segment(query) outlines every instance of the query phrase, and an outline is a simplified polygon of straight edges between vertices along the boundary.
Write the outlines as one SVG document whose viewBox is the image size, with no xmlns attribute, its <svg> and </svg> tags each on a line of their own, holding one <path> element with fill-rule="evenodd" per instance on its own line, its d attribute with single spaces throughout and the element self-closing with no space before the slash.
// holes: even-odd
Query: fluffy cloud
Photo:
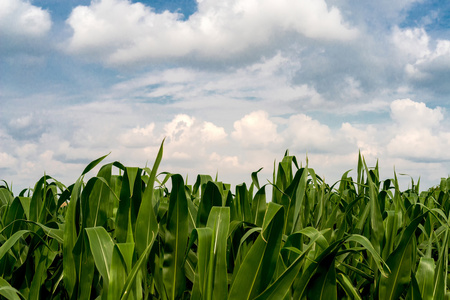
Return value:
<svg viewBox="0 0 450 300">
<path fill-rule="evenodd" d="M 164 125 L 164 136 L 167 140 L 166 152 L 168 157 L 170 157 L 181 160 L 200 159 L 199 156 L 205 156 L 206 150 L 214 144 L 218 145 L 223 142 L 227 136 L 224 129 L 210 122 L 202 121 L 204 122 L 197 121 L 196 118 L 184 114 L 180 114 L 175 116 L 172 121 Z"/>
<path fill-rule="evenodd" d="M 234 130 L 231 135 L 236 140 L 243 146 L 252 148 L 269 147 L 273 148 L 277 147 L 281 140 L 277 133 L 277 125 L 270 120 L 267 112 L 263 111 L 255 111 L 245 116 L 240 120 L 234 122 Z"/>
<path fill-rule="evenodd" d="M 29 1 L 23 0 L 2 0 L 0 3 L 0 51 L 8 57 L 26 53 L 33 53 L 42 42 L 42 38 L 50 31 L 52 24 L 51 18 L 49 12 L 39 7 L 33 6 Z M 26 55 L 16 62 L 24 64 L 24 59 L 33 62 L 37 59 Z"/>
<path fill-rule="evenodd" d="M 2 0 L 0 3 L 0 36 L 10 36 L 31 38 L 36 37 L 40 37 L 48 33 L 51 27 L 51 21 L 50 14 L 46 11 L 38 7 L 32 5 L 29 1 L 17 0 Z"/>
<path fill-rule="evenodd" d="M 402 130 L 421 129 L 432 129 L 438 125 L 444 118 L 442 108 L 438 107 L 434 109 L 428 108 L 425 103 L 412 101 L 411 99 L 400 99 L 392 102 L 390 106 L 391 110 L 391 118 L 400 126 Z"/>
<path fill-rule="evenodd" d="M 216 123 L 186 114 L 177 114 L 163 122 L 146 123 L 148 112 L 137 114 L 122 103 L 108 102 L 108 110 L 106 114 L 94 108 L 105 107 L 105 103 L 74 106 L 70 111 L 77 111 L 85 116 L 85 124 L 78 123 L 71 129 L 74 133 L 69 135 L 58 127 L 60 121 L 50 124 L 35 142 L 17 140 L 1 131 L 0 159 L 3 170 L 21 169 L 12 179 L 21 186 L 35 182 L 45 172 L 67 183 L 74 181 L 88 162 L 112 151 L 107 160 L 119 160 L 128 165 L 144 166 L 147 160 L 153 161 L 161 141 L 166 136 L 163 162 L 161 170 L 189 175 L 190 180 L 198 173 L 214 175 L 217 171 L 221 180 L 235 184 L 249 179 L 250 173 L 264 167 L 260 175 L 262 181 L 271 176 L 274 159 L 279 159 L 286 148 L 300 160 L 307 150 L 310 165 L 321 175 L 325 175 L 328 182 L 338 180 L 344 171 L 355 167 L 359 149 L 371 165 L 378 157 L 387 167 L 385 176 L 391 176 L 393 164 L 400 172 L 411 172 L 411 175 L 422 174 L 424 167 L 442 171 L 445 160 L 450 159 L 447 149 L 450 145 L 450 129 L 443 125 L 445 111 L 439 108 L 429 108 L 423 103 L 405 99 L 391 102 L 391 120 L 385 124 L 358 124 L 345 122 L 336 130 L 305 114 L 297 114 L 287 118 L 273 117 L 265 110 L 254 111 L 234 121 L 233 129 L 228 130 Z M 51 115 L 65 116 L 65 121 L 72 124 L 73 112 L 54 110 Z M 27 115 L 12 122 L 15 126 L 26 125 Z M 101 126 L 108 122 L 108 131 Z"/>
<path fill-rule="evenodd" d="M 179 14 L 166 11 L 159 13 L 141 3 L 131 3 L 126 0 L 102 0 L 93 2 L 88 6 L 79 6 L 74 9 L 66 22 L 73 28 L 73 34 L 69 41 L 67 48 L 68 52 L 94 58 L 101 59 L 108 64 L 121 65 L 137 62 L 178 58 L 188 55 L 192 58 L 203 60 L 219 60 L 246 53 L 260 48 L 273 47 L 274 41 L 292 34 L 320 40 L 346 40 L 354 38 L 357 34 L 356 30 L 346 25 L 337 7 L 328 7 L 324 0 L 313 1 L 309 0 L 296 1 L 290 0 L 267 0 L 261 1 L 235 0 L 223 2 L 212 0 L 198 1 L 198 11 L 184 21 Z"/>
<path fill-rule="evenodd" d="M 418 60 L 412 64 L 408 64 L 406 67 L 406 71 L 410 78 L 417 83 L 429 84 L 431 87 L 440 89 L 440 91 L 445 92 L 450 91 L 450 88 L 446 79 L 450 74 L 450 40 L 438 40 L 435 49 L 427 55 Z"/>
<path fill-rule="evenodd" d="M 386 141 L 387 138 L 386 135 L 381 134 L 379 129 L 373 125 L 359 126 L 350 124 L 349 122 L 344 122 L 339 130 L 340 136 L 342 139 L 343 145 L 339 148 L 343 148 L 343 152 L 353 152 L 357 149 L 366 157 L 372 159 L 376 159 L 382 156 L 384 150 L 382 146 Z"/>
<path fill-rule="evenodd" d="M 138 126 L 131 129 L 127 131 L 120 136 L 119 140 L 124 146 L 132 148 L 145 147 L 150 141 L 155 139 L 154 133 L 155 123 L 151 123 L 143 127 Z"/>
<path fill-rule="evenodd" d="M 4 152 L 0 152 L 0 169 L 5 168 L 14 168 L 17 163 L 17 159 L 9 154 Z"/>
<path fill-rule="evenodd" d="M 422 28 L 410 28 L 400 29 L 396 27 L 393 32 L 392 39 L 397 48 L 400 52 L 401 56 L 406 56 L 408 60 L 404 68 L 407 76 L 411 83 L 417 86 L 426 88 L 438 93 L 446 93 L 450 92 L 450 87 L 447 79 L 450 75 L 450 40 L 439 39 L 432 43 L 426 31 Z"/>
<path fill-rule="evenodd" d="M 430 39 L 426 32 L 423 28 L 411 28 L 401 29 L 397 27 L 394 27 L 392 35 L 392 40 L 397 49 L 401 51 L 401 55 L 406 55 L 414 59 L 422 58 L 430 54 L 429 43 Z"/>
<path fill-rule="evenodd" d="M 429 108 L 423 102 L 415 102 L 409 99 L 397 100 L 391 103 L 391 118 L 395 121 L 396 125 L 392 128 L 396 133 L 392 140 L 388 143 L 387 148 L 390 154 L 399 157 L 404 157 L 420 161 L 449 160 L 450 156 L 448 149 L 450 146 L 450 130 L 441 128 L 441 122 L 444 118 L 443 110 L 439 107 L 433 109 Z"/>
<path fill-rule="evenodd" d="M 330 151 L 330 146 L 335 142 L 331 131 L 329 127 L 320 123 L 320 122 L 304 114 L 299 114 L 289 117 L 288 126 L 284 133 L 286 135 L 286 139 L 290 141 L 291 147 L 298 151 L 309 151 L 307 152 L 316 151 Z"/>
</svg>

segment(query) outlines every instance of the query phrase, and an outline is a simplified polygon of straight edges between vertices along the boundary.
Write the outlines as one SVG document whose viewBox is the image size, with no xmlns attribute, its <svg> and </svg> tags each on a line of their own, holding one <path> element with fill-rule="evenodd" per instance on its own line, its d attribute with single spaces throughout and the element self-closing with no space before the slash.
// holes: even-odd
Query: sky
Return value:
<svg viewBox="0 0 450 300">
<path fill-rule="evenodd" d="M 75 181 L 90 161 L 109 153 L 104 162 L 119 161 L 128 166 L 152 166 L 161 142 L 165 137 L 163 161 L 159 170 L 183 175 L 193 185 L 197 174 L 207 174 L 234 185 L 251 181 L 250 173 L 263 168 L 259 175 L 261 183 L 271 182 L 274 163 L 281 161 L 286 150 L 332 185 L 347 169 L 355 177 L 359 150 L 369 166 L 379 163 L 381 179 L 393 178 L 395 170 L 405 186 L 420 178 L 422 190 L 439 184 L 441 178 L 450 175 L 450 2 L 446 0 L 351 1 L 347 0 L 153 0 L 141 1 L 119 0 L 0 0 L 0 178 L 11 184 L 16 192 L 30 187 L 45 173 L 68 185 Z"/>
</svg>

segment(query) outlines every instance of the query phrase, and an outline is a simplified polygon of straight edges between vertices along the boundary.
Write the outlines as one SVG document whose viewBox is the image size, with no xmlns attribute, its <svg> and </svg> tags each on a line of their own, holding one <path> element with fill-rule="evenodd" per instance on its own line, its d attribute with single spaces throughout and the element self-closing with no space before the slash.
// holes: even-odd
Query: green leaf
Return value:
<svg viewBox="0 0 450 300">
<path fill-rule="evenodd" d="M 24 298 L 18 290 L 17 290 L 13 287 L 4 279 L 0 277 L 0 295 L 4 296 L 6 299 L 11 300 L 19 300 L 22 299 L 18 296 L 20 295 Z"/>
<path fill-rule="evenodd" d="M 39 298 L 41 287 L 47 279 L 47 272 L 49 267 L 56 255 L 56 253 L 52 253 L 52 250 L 42 244 L 35 252 L 35 256 L 37 259 L 33 276 L 31 283 L 29 297 L 30 300 L 38 300 Z"/>
<path fill-rule="evenodd" d="M 393 299 L 398 299 L 400 296 L 408 286 L 411 280 L 410 276 L 413 262 L 413 253 L 415 246 L 413 243 L 414 232 L 426 214 L 423 214 L 412 221 L 404 231 L 400 243 L 394 251 L 388 258 L 386 262 L 392 273 L 387 277 L 381 277 L 379 287 L 379 299 L 384 299 L 388 300 Z"/>
<path fill-rule="evenodd" d="M 141 205 L 137 216 L 135 233 L 136 239 L 136 249 L 139 257 L 143 253 L 151 241 L 153 236 L 156 236 L 159 227 L 154 210 L 153 204 L 154 190 L 154 185 L 158 168 L 162 159 L 163 152 L 163 148 L 164 140 L 163 140 L 160 147 L 157 157 L 155 161 L 152 169 L 150 175 L 146 188 L 143 195 Z"/>
<path fill-rule="evenodd" d="M 334 266 L 335 262 L 335 256 L 330 255 L 321 260 L 316 269 L 313 277 L 307 290 L 308 299 L 321 299 L 328 300 L 337 299 L 336 271 Z"/>
<path fill-rule="evenodd" d="M 381 253 L 381 244 L 385 233 L 383 219 L 382 217 L 378 200 L 378 190 L 376 184 L 372 179 L 369 173 L 369 171 L 364 159 L 363 158 L 363 163 L 367 174 L 367 178 L 369 186 L 369 194 L 370 216 L 370 222 L 371 234 L 370 238 L 375 249 L 379 253 Z"/>
<path fill-rule="evenodd" d="M 449 247 L 448 243 L 449 235 L 448 236 L 449 231 L 448 226 L 445 231 L 444 237 L 442 240 L 442 244 L 440 248 L 439 254 L 439 258 L 437 262 L 437 268 L 435 268 L 435 272 L 434 283 L 435 281 L 433 292 L 433 299 L 444 299 L 447 290 L 446 285 L 447 287 L 448 265 L 448 251 Z"/>
<path fill-rule="evenodd" d="M 419 286 L 415 276 L 413 272 L 411 270 L 411 282 L 409 287 L 408 292 L 406 296 L 406 300 L 422 300 L 422 299 Z"/>
<path fill-rule="evenodd" d="M 273 203 L 269 203 L 267 210 L 266 216 L 263 223 L 263 230 L 254 243 L 245 257 L 232 284 L 229 295 L 229 299 L 233 300 L 238 299 L 252 299 L 261 293 L 270 283 L 274 274 L 281 245 L 281 238 L 283 230 L 284 220 L 284 211 L 281 205 Z"/>
<path fill-rule="evenodd" d="M 341 272 L 337 274 L 337 278 L 338 282 L 342 288 L 343 288 L 347 295 L 350 299 L 360 300 L 362 299 L 361 297 L 355 288 L 352 284 L 350 278 L 344 273 Z"/>
<path fill-rule="evenodd" d="M 197 215 L 197 220 L 196 224 L 198 228 L 206 226 L 206 225 L 210 211 L 213 206 L 222 206 L 222 195 L 217 186 L 214 182 L 208 181 L 206 184 L 205 190 L 203 191 L 202 198 L 199 205 Z"/>
<path fill-rule="evenodd" d="M 383 276 L 388 277 L 390 270 L 386 263 L 383 260 L 379 254 L 367 238 L 363 236 L 355 234 L 352 235 L 346 239 L 346 242 L 356 242 L 362 245 L 372 256 L 372 257 Z"/>
<path fill-rule="evenodd" d="M 154 235 L 151 240 L 149 244 L 145 250 L 139 258 L 137 262 L 133 267 L 128 276 L 121 294 L 120 300 L 126 300 L 130 296 L 133 285 L 135 285 L 135 281 L 138 274 L 144 265 L 147 261 L 150 252 L 153 246 L 154 242 L 156 238 L 156 235 Z M 136 296 L 139 297 L 139 295 Z"/>
<path fill-rule="evenodd" d="M 264 168 L 260 168 L 258 171 L 252 172 L 251 176 L 252 180 L 252 184 L 253 183 L 259 191 L 260 187 L 257 174 Z"/>
<path fill-rule="evenodd" d="M 194 284 L 197 284 L 201 299 L 212 299 L 208 297 L 209 290 L 213 288 L 208 286 L 208 282 L 209 272 L 208 272 L 211 256 L 211 246 L 213 238 L 211 228 L 197 228 L 196 230 L 198 237 L 198 245 L 197 254 L 198 260 L 196 273 L 195 280 L 198 280 L 198 284 L 196 281 Z"/>
<path fill-rule="evenodd" d="M 108 154 L 101 157 L 93 161 L 86 166 L 81 175 L 82 176 L 89 172 L 91 170 L 99 164 L 103 159 L 107 157 L 110 153 L 108 153 Z"/>
<path fill-rule="evenodd" d="M 8 210 L 5 216 L 4 215 L 4 220 L 3 224 L 5 227 L 7 226 L 16 220 L 21 219 L 23 219 L 24 215 L 24 210 L 20 201 L 19 197 L 15 197 L 8 209 Z M 20 228 L 20 222 L 16 222 L 4 230 L 4 234 L 7 238 L 11 236 L 14 232 L 17 232 Z"/>
<path fill-rule="evenodd" d="M 213 207 L 210 212 L 207 224 L 208 228 L 212 229 L 213 232 L 210 258 L 208 276 L 208 286 L 207 299 L 224 300 L 227 298 L 228 289 L 227 270 L 227 235 L 229 230 L 230 218 L 230 211 L 229 207 Z"/>
<path fill-rule="evenodd" d="M 11 237 L 6 240 L 0 248 L 0 261 L 6 253 L 12 248 L 17 241 L 25 235 L 25 234 L 31 232 L 28 230 L 20 230 L 12 235 Z"/>
<path fill-rule="evenodd" d="M 127 276 L 127 266 L 124 258 L 116 243 L 113 248 L 112 254 L 112 258 L 110 270 L 109 286 L 108 295 L 108 299 L 117 299 L 117 295 L 120 295 L 123 289 L 126 282 Z"/>
<path fill-rule="evenodd" d="M 81 261 L 80 264 L 80 268 L 78 272 L 78 299 L 83 300 L 87 300 L 91 299 L 91 293 L 94 275 L 95 269 L 95 265 L 93 256 L 90 247 L 87 235 L 85 234 L 79 236 L 82 238 L 82 244 L 81 242 L 82 251 L 79 256 Z"/>
<path fill-rule="evenodd" d="M 328 299 L 326 298 L 315 298 L 317 297 L 326 295 L 331 299 L 335 299 L 335 292 L 336 286 L 335 275 L 335 271 L 330 271 L 327 269 L 335 269 L 334 260 L 337 252 L 345 240 L 341 240 L 332 244 L 326 249 L 316 258 L 309 265 L 302 275 L 298 283 L 294 287 L 294 299 L 301 299 L 308 294 L 310 298 L 313 290 L 315 294 L 314 299 Z M 331 282 L 334 277 L 334 283 Z"/>
<path fill-rule="evenodd" d="M 170 300 L 178 299 L 184 291 L 185 287 L 184 262 L 184 258 L 187 246 L 188 232 L 188 210 L 187 201 L 183 179 L 180 175 L 176 174 L 172 176 L 172 189 L 170 197 L 169 209 L 167 217 L 167 222 L 165 230 L 164 259 L 163 268 L 163 281 Z"/>
<path fill-rule="evenodd" d="M 94 258 L 95 264 L 100 274 L 106 282 L 109 282 L 110 276 L 110 271 L 112 259 L 112 255 L 114 243 L 107 231 L 102 227 L 95 227 L 91 228 L 85 228 L 89 241 L 91 251 Z"/>
<path fill-rule="evenodd" d="M 304 259 L 308 253 L 309 249 L 314 245 L 319 237 L 319 234 L 312 237 L 310 242 L 302 253 L 296 253 L 300 251 L 294 247 L 289 249 L 283 248 L 283 250 L 292 250 L 297 252 L 295 253 L 299 254 L 292 264 L 262 293 L 255 299 L 260 300 L 283 299 L 289 292 L 293 283 L 297 276 L 303 264 Z"/>
<path fill-rule="evenodd" d="M 435 262 L 433 258 L 421 257 L 418 265 L 415 277 L 417 280 L 422 298 L 428 300 L 433 300 L 433 293 L 435 273 Z"/>
<path fill-rule="evenodd" d="M 77 229 L 80 223 L 79 204 L 79 199 L 82 183 L 83 185 L 82 177 L 80 177 L 74 185 L 65 217 L 64 237 L 63 258 L 63 275 L 64 285 L 70 297 L 72 297 L 77 283 L 77 265 L 74 257 L 73 250 L 74 250 L 78 235 Z"/>
<path fill-rule="evenodd" d="M 252 202 L 252 211 L 254 218 L 254 224 L 257 226 L 261 227 L 264 217 L 267 206 L 266 196 L 265 189 L 266 185 L 262 186 L 264 187 L 259 188 L 259 189 L 255 195 Z"/>
<path fill-rule="evenodd" d="M 46 188 L 47 182 L 45 181 L 51 177 L 44 175 L 35 185 L 32 197 L 31 196 L 30 207 L 30 214 L 29 219 L 33 221 L 38 222 L 41 213 L 46 192 Z"/>
<path fill-rule="evenodd" d="M 127 242 L 130 227 L 128 226 L 130 222 L 133 224 L 133 220 L 132 207 L 135 205 L 132 200 L 133 195 L 135 187 L 135 182 L 141 182 L 141 170 L 137 168 L 126 167 L 123 177 L 123 180 L 120 192 L 120 199 L 119 206 L 117 210 L 116 218 L 115 223 L 115 237 L 119 243 L 123 243 Z M 140 194 L 135 196 L 140 197 Z"/>
</svg>

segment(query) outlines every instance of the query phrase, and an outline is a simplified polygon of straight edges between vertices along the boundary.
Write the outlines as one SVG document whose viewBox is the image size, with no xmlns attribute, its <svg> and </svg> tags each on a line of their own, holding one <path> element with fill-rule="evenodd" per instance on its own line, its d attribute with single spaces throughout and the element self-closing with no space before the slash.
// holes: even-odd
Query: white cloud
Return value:
<svg viewBox="0 0 450 300">
<path fill-rule="evenodd" d="M 155 123 L 151 123 L 143 127 L 138 126 L 131 129 L 122 134 L 119 138 L 119 142 L 126 147 L 135 148 L 143 147 L 147 146 L 150 141 L 155 139 L 154 131 Z"/>
<path fill-rule="evenodd" d="M 420 161 L 449 160 L 450 156 L 448 150 L 450 146 L 450 129 L 443 129 L 441 123 L 444 118 L 443 110 L 439 107 L 433 109 L 429 108 L 422 102 L 415 102 L 409 99 L 394 100 L 391 105 L 391 117 L 396 124 L 392 128 L 396 134 L 387 145 L 387 149 L 391 155 L 398 157 L 404 157 Z"/>
<path fill-rule="evenodd" d="M 430 43 L 430 39 L 426 32 L 423 28 L 411 28 L 401 29 L 395 26 L 392 33 L 392 40 L 395 46 L 401 51 L 401 55 L 406 55 L 414 59 L 422 58 L 430 54 L 429 43 Z"/>
<path fill-rule="evenodd" d="M 207 111 L 207 120 L 227 119 L 231 115 L 235 115 L 237 106 L 242 114 L 247 114 L 261 107 L 269 111 L 274 115 L 281 114 L 292 114 L 293 110 L 304 111 L 316 110 L 332 104 L 327 101 L 313 88 L 306 84 L 296 85 L 292 84 L 291 79 L 295 72 L 300 66 L 279 52 L 271 58 L 263 58 L 256 63 L 226 71 L 228 72 L 199 70 L 186 67 L 152 71 L 118 83 L 111 88 L 111 93 L 107 97 L 113 99 L 128 99 L 136 101 L 149 101 L 163 103 L 167 101 L 173 103 L 163 105 L 177 111 Z M 360 107 L 364 105 L 364 110 L 378 110 L 378 107 L 364 103 L 352 105 L 353 111 L 358 111 Z"/>
<path fill-rule="evenodd" d="M 437 40 L 435 49 L 427 55 L 418 60 L 413 64 L 407 65 L 407 71 L 411 77 L 420 79 L 424 78 L 428 79 L 438 79 L 437 76 L 442 76 L 444 72 L 446 74 L 450 74 L 450 40 Z"/>
<path fill-rule="evenodd" d="M 428 129 L 413 129 L 411 131 L 396 135 L 387 146 L 387 148 L 390 154 L 397 157 L 403 157 L 420 161 L 435 161 L 450 160 L 450 155 L 448 151 L 450 144 L 450 132 L 444 132 L 434 133 Z"/>
<path fill-rule="evenodd" d="M 263 111 L 256 111 L 244 116 L 241 120 L 239 120 L 234 122 L 234 130 L 231 135 L 238 142 L 245 147 L 269 147 L 273 148 L 277 147 L 281 140 L 277 133 L 277 125 L 270 120 L 267 112 Z"/>
<path fill-rule="evenodd" d="M 216 126 L 216 125 L 210 122 L 205 121 L 200 131 L 201 133 L 201 139 L 205 142 L 210 143 L 219 142 L 223 140 L 227 137 L 227 135 L 224 129 L 224 128 Z"/>
<path fill-rule="evenodd" d="M 444 119 L 442 108 L 438 107 L 434 109 L 428 108 L 425 103 L 412 101 L 411 99 L 400 99 L 392 102 L 390 106 L 391 110 L 391 118 L 397 123 L 398 123 L 402 130 L 407 131 L 413 129 L 432 129 L 438 125 Z"/>
<path fill-rule="evenodd" d="M 27 114 L 29 115 L 22 116 L 16 119 L 14 119 L 10 120 L 9 125 L 17 129 L 22 129 L 28 127 L 32 124 L 33 120 L 33 115 L 31 114 Z"/>
<path fill-rule="evenodd" d="M 384 176 L 391 176 L 394 164 L 398 172 L 408 172 L 416 178 L 427 170 L 445 170 L 445 160 L 449 160 L 450 130 L 444 126 L 445 112 L 442 108 L 431 108 L 422 103 L 407 99 L 392 101 L 390 118 L 383 123 L 363 124 L 345 122 L 338 128 L 332 128 L 306 114 L 296 114 L 288 118 L 277 116 L 267 110 L 252 111 L 239 119 L 235 114 L 223 124 L 213 118 L 206 120 L 202 113 L 168 114 L 167 119 L 149 122 L 155 109 L 134 103 L 116 101 L 75 105 L 71 108 L 55 107 L 46 114 L 57 118 L 54 123 L 46 124 L 45 132 L 34 141 L 16 139 L 0 130 L 0 161 L 3 174 L 17 174 L 4 179 L 22 187 L 32 184 L 45 172 L 66 184 L 74 182 L 89 161 L 108 153 L 112 152 L 105 162 L 118 160 L 128 166 L 144 166 L 147 161 L 151 164 L 156 156 L 160 142 L 166 136 L 163 159 L 160 170 L 188 175 L 191 184 L 197 174 L 208 174 L 214 176 L 218 171 L 220 180 L 234 184 L 250 181 L 250 173 L 264 167 L 259 180 L 265 183 L 271 176 L 274 160 L 280 161 L 286 148 L 301 161 L 308 152 L 309 164 L 320 175 L 324 175 L 328 183 L 338 180 L 342 172 L 356 167 L 358 149 L 364 155 L 369 165 L 373 165 L 378 158 L 384 165 Z M 70 133 L 62 128 L 60 124 L 70 124 Z M 14 119 L 26 120 L 26 115 Z"/>
<path fill-rule="evenodd" d="M 447 79 L 450 75 L 450 40 L 440 39 L 433 41 L 423 28 L 409 28 L 401 29 L 394 27 L 391 39 L 396 48 L 400 52 L 397 58 L 405 63 L 403 67 L 409 81 L 417 87 L 423 87 L 437 93 L 448 94 L 450 87 Z"/>
<path fill-rule="evenodd" d="M 341 147 L 344 149 L 343 152 L 349 152 L 357 150 L 361 151 L 361 154 L 368 158 L 374 159 L 380 157 L 383 153 L 383 145 L 388 137 L 386 135 L 380 134 L 379 130 L 373 125 L 367 125 L 360 128 L 357 126 L 353 125 L 348 122 L 344 122 L 338 132 L 342 135 L 342 141 L 345 146 Z"/>
<path fill-rule="evenodd" d="M 5 168 L 13 168 L 15 167 L 17 163 L 17 159 L 9 154 L 4 152 L 0 152 L 0 169 Z"/>
<path fill-rule="evenodd" d="M 213 123 L 204 121 L 202 122 L 193 117 L 183 114 L 179 114 L 174 117 L 172 121 L 164 125 L 164 136 L 166 139 L 166 152 L 168 157 L 185 160 L 192 159 L 201 159 L 200 156 L 205 156 L 207 152 L 207 149 L 214 145 L 219 145 L 225 142 L 227 135 L 225 132 L 224 128 L 217 126 Z M 161 141 L 163 136 L 161 136 Z"/>
<path fill-rule="evenodd" d="M 273 42 L 290 33 L 321 40 L 347 40 L 356 37 L 357 30 L 346 25 L 337 7 L 328 7 L 324 0 L 276 0 L 253 1 L 245 0 L 233 0 L 224 2 L 212 0 L 198 1 L 198 10 L 186 20 L 182 20 L 179 14 L 166 11 L 159 13 L 141 3 L 131 3 L 126 0 L 102 0 L 93 2 L 88 6 L 78 6 L 72 12 L 67 22 L 73 29 L 73 33 L 67 45 L 68 52 L 102 60 L 110 65 L 126 65 L 130 63 L 183 57 L 187 55 L 191 58 L 203 60 L 219 60 L 259 49 L 273 46 Z"/>
<path fill-rule="evenodd" d="M 0 37 L 4 37 L 6 36 L 10 38 L 9 43 L 14 42 L 15 39 L 30 38 L 34 38 L 41 37 L 48 33 L 52 24 L 49 12 L 33 5 L 29 1 L 17 0 L 2 0 L 0 3 Z"/>
<path fill-rule="evenodd" d="M 328 151 L 330 150 L 330 146 L 335 142 L 329 127 L 320 123 L 320 122 L 304 114 L 300 114 L 289 117 L 288 126 L 284 133 L 285 135 L 285 140 L 288 140 L 290 145 L 295 148 L 293 149 L 310 152 L 311 150 Z"/>
</svg>

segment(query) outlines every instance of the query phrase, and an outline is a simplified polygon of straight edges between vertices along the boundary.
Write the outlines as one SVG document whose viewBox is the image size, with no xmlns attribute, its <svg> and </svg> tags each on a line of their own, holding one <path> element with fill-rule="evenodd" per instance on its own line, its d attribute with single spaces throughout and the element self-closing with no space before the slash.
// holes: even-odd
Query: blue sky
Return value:
<svg viewBox="0 0 450 300">
<path fill-rule="evenodd" d="M 450 124 L 448 116 L 450 105 L 450 3 L 442 0 L 359 1 L 339 0 L 204 0 L 200 1 L 56 0 L 1 0 L 0 10 L 0 178 L 12 183 L 16 191 L 34 184 L 44 172 L 68 184 L 74 182 L 87 163 L 111 151 L 108 161 L 118 160 L 127 165 L 142 166 L 153 161 L 161 141 L 166 136 L 165 153 L 161 169 L 193 177 L 198 173 L 214 175 L 218 172 L 221 180 L 235 184 L 250 180 L 250 173 L 264 167 L 261 178 L 271 178 L 274 160 L 280 161 L 286 149 L 304 162 L 307 153 L 310 166 L 331 183 L 347 170 L 355 168 L 359 149 L 371 166 L 379 159 L 383 178 L 392 177 L 394 168 L 400 173 L 407 173 L 417 180 L 420 175 L 423 188 L 435 185 L 450 173 Z"/>
</svg>

